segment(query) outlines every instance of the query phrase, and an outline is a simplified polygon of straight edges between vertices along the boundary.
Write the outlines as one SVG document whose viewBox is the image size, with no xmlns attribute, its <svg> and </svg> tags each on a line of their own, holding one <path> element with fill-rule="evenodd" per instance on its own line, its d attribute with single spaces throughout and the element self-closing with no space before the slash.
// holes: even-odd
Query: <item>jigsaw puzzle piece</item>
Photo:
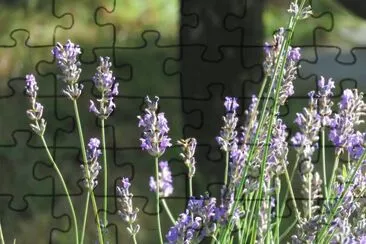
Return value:
<svg viewBox="0 0 366 244">
<path fill-rule="evenodd" d="M 4 172 L 9 172 L 8 176 L 3 175 L 2 194 L 12 194 L 12 198 L 9 205 L 12 209 L 20 211 L 28 207 L 28 203 L 25 198 L 26 195 L 50 195 L 53 191 L 52 185 L 46 185 L 38 181 L 34 176 L 34 162 L 48 162 L 47 156 L 42 147 L 38 146 L 33 146 L 29 143 L 32 137 L 31 133 L 29 131 L 21 130 L 16 130 L 12 132 L 13 144 L 1 146 L 0 151 L 2 168 Z M 17 178 L 13 176 L 17 174 Z M 13 174 L 9 173 L 13 172 Z"/>
<path fill-rule="evenodd" d="M 39 19 L 35 16 L 29 16 L 33 14 L 37 9 L 28 7 L 23 9 L 24 8 L 15 8 L 10 11 L 9 15 L 1 16 L 6 19 L 7 23 L 12 23 L 3 26 L 2 32 L 5 37 L 7 32 L 10 39 L 1 39 L 0 46 L 8 46 L 8 47 L 17 45 L 13 35 L 19 32 L 26 32 L 29 37 L 29 44 L 32 46 L 50 46 L 54 45 L 55 41 L 54 32 L 58 29 L 67 29 L 72 28 L 73 24 L 73 17 L 70 13 L 60 14 L 58 12 L 58 8 L 55 7 L 56 0 L 51 1 L 42 3 L 41 19 L 46 19 L 49 21 L 40 23 Z M 54 31 L 40 31 L 40 29 L 48 29 Z"/>
<path fill-rule="evenodd" d="M 170 45 L 178 45 L 178 39 L 175 34 L 179 25 L 178 20 L 176 17 L 176 12 L 178 8 L 179 1 L 174 1 L 167 4 L 161 0 L 150 2 L 138 2 L 129 0 L 124 3 L 126 4 L 118 4 L 117 0 L 112 0 L 107 3 L 103 1 L 103 5 L 96 10 L 95 18 L 95 22 L 99 29 L 97 30 L 110 33 L 104 43 L 111 47 L 136 47 L 143 45 L 144 41 L 141 38 L 140 34 L 148 30 L 148 26 L 155 31 L 160 33 L 163 38 L 161 41 L 165 46 Z"/>
<path fill-rule="evenodd" d="M 15 238 L 18 243 L 41 243 L 56 243 L 50 240 L 55 239 L 60 243 L 68 242 L 69 239 L 60 238 L 59 233 L 68 233 L 72 241 L 74 231 L 70 229 L 70 218 L 66 215 L 56 216 L 52 208 L 54 201 L 52 194 L 48 195 L 29 194 L 23 198 L 27 203 L 27 207 L 23 209 L 14 209 L 9 206 L 9 208 L 2 208 L 2 226 L 5 236 L 11 237 L 10 242 Z M 4 206 L 4 201 L 3 197 L 0 197 L 0 202 L 1 206 Z M 11 233 L 7 230 L 16 230 L 15 232 Z"/>
<path fill-rule="evenodd" d="M 243 45 L 253 45 L 252 40 L 260 41 L 262 38 L 261 30 L 262 26 L 261 13 L 263 9 L 263 1 L 255 2 L 250 0 L 242 1 L 215 2 L 209 1 L 199 1 L 183 0 L 181 8 L 181 17 L 182 27 L 180 32 L 182 45 L 200 45 L 206 48 L 203 53 L 203 58 L 207 60 L 214 61 L 222 58 L 222 54 L 218 47 L 225 46 L 241 47 Z M 240 28 L 234 27 L 232 28 L 226 26 L 230 24 L 230 19 L 234 16 L 240 16 L 238 22 L 243 26 Z"/>
</svg>

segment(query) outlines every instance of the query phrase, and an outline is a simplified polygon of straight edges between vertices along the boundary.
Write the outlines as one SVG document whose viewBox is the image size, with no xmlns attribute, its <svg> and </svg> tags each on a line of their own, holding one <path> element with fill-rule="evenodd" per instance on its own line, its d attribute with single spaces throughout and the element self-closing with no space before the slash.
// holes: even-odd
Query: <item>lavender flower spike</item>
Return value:
<svg viewBox="0 0 366 244">
<path fill-rule="evenodd" d="M 83 87 L 83 85 L 77 82 L 80 76 L 81 70 L 80 66 L 80 62 L 78 61 L 78 57 L 81 52 L 80 48 L 69 40 L 68 40 L 66 44 L 62 45 L 61 43 L 57 43 L 55 47 L 51 51 L 55 58 L 60 71 L 61 71 L 61 79 L 66 83 L 66 87 L 62 92 L 67 95 L 71 100 L 77 99 L 81 94 Z"/>
<path fill-rule="evenodd" d="M 97 72 L 93 77 L 94 84 L 97 89 L 101 94 L 101 98 L 96 100 L 100 103 L 99 109 L 97 109 L 93 101 L 90 99 L 90 104 L 89 111 L 94 113 L 98 117 L 101 119 L 107 119 L 113 111 L 116 106 L 114 102 L 113 103 L 113 98 L 118 95 L 118 83 L 115 83 L 115 78 L 112 71 L 110 69 L 112 65 L 109 57 L 100 57 L 100 64 L 97 68 Z"/>
<path fill-rule="evenodd" d="M 196 170 L 195 163 L 196 165 L 196 161 L 194 156 L 197 144 L 197 140 L 194 138 L 189 138 L 187 139 L 182 139 L 178 141 L 178 144 L 183 146 L 183 153 L 180 153 L 180 155 L 183 159 L 185 164 L 188 168 L 189 169 L 189 173 L 188 174 L 189 178 L 193 178 L 194 175 Z"/>
<path fill-rule="evenodd" d="M 359 145 L 353 143 L 358 140 L 354 140 L 355 136 L 355 126 L 362 124 L 365 121 L 361 118 L 366 115 L 366 105 L 363 100 L 363 93 L 358 94 L 358 91 L 356 90 L 345 89 L 338 105 L 339 109 L 339 113 L 335 114 L 334 115 L 330 123 L 331 128 L 329 134 L 329 138 L 336 147 L 336 150 L 338 154 L 342 153 L 345 147 L 350 149 Z"/>
<path fill-rule="evenodd" d="M 101 167 L 98 161 L 98 159 L 101 154 L 101 150 L 99 149 L 100 143 L 99 139 L 95 138 L 91 138 L 89 141 L 88 146 L 87 156 L 88 160 L 88 169 L 86 170 L 84 165 L 81 165 L 82 170 L 84 175 L 84 182 L 87 189 L 92 190 L 98 185 L 97 177 L 101 169 Z"/>
<path fill-rule="evenodd" d="M 216 198 L 206 198 L 202 197 L 197 199 L 193 198 L 189 199 L 188 207 L 184 213 L 180 214 L 178 219 L 175 225 L 171 227 L 166 236 L 168 243 L 200 243 L 205 237 L 209 237 L 215 232 L 216 228 L 215 218 L 216 214 Z"/>
<path fill-rule="evenodd" d="M 172 182 L 173 182 L 170 169 L 169 170 L 168 162 L 166 161 L 161 161 L 159 164 L 160 169 L 161 169 L 159 173 L 159 184 L 158 188 L 159 192 L 159 195 L 163 197 L 167 197 L 171 195 L 173 192 L 173 187 Z M 151 175 L 149 185 L 151 191 L 156 192 L 157 190 L 156 180 Z"/>
<path fill-rule="evenodd" d="M 236 127 L 238 122 L 238 118 L 236 112 L 236 111 L 239 106 L 235 97 L 225 97 L 225 101 L 224 105 L 226 109 L 226 114 L 223 118 L 224 124 L 221 129 L 220 134 L 220 136 L 216 137 L 216 140 L 220 146 L 221 150 L 226 151 L 226 152 L 230 151 L 233 143 L 237 135 Z"/>
<path fill-rule="evenodd" d="M 129 192 L 130 185 L 131 185 L 128 179 L 129 178 L 123 178 L 121 187 L 117 186 L 116 188 L 117 190 L 117 194 L 121 197 L 117 199 L 120 202 L 121 206 L 121 210 L 117 211 L 122 218 L 129 226 L 127 229 L 132 236 L 136 235 L 139 231 L 140 227 L 139 225 L 134 222 L 136 222 L 137 214 L 139 211 L 138 207 L 134 209 L 133 206 L 132 202 L 133 194 Z"/>
<path fill-rule="evenodd" d="M 37 92 L 39 88 L 38 88 L 36 80 L 33 74 L 28 74 L 30 75 L 26 75 L 26 83 L 25 90 L 26 88 L 26 93 L 29 97 L 31 105 L 31 108 L 26 111 L 28 117 L 33 123 L 30 124 L 32 130 L 38 135 L 42 137 L 44 133 L 46 128 L 46 121 L 42 118 L 43 114 L 43 105 L 38 102 L 37 101 Z"/>
<path fill-rule="evenodd" d="M 155 157 L 159 157 L 165 152 L 166 148 L 171 146 L 170 139 L 166 134 L 168 133 L 169 129 L 166 118 L 165 119 L 164 113 L 156 113 L 158 106 L 158 102 L 159 98 L 156 96 L 154 101 L 151 101 L 148 95 L 145 100 L 147 107 L 143 116 L 136 117 L 139 119 L 138 127 L 143 127 L 143 134 L 141 139 L 140 137 L 141 144 L 141 148 L 149 152 L 149 154 Z"/>
<path fill-rule="evenodd" d="M 329 126 L 331 121 L 330 117 L 332 114 L 332 109 L 333 103 L 331 100 L 331 98 L 333 94 L 332 90 L 335 88 L 334 81 L 330 78 L 326 84 L 324 77 L 322 75 L 318 81 L 318 88 L 319 90 L 317 94 L 318 98 L 319 113 L 321 117 L 321 120 L 322 126 Z"/>
</svg>

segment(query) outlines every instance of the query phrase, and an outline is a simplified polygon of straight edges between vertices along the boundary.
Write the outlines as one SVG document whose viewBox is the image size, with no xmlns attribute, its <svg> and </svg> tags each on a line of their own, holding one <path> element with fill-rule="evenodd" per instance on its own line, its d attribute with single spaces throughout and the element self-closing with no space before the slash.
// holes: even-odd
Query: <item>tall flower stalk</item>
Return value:
<svg viewBox="0 0 366 244">
<path fill-rule="evenodd" d="M 193 195 L 192 180 L 195 174 L 196 170 L 196 161 L 194 156 L 197 144 L 197 142 L 195 138 L 190 138 L 186 139 L 182 139 L 178 141 L 178 144 L 182 146 L 184 152 L 179 155 L 184 159 L 184 164 L 187 166 L 188 170 L 189 193 L 189 197 L 192 197 Z"/>
<path fill-rule="evenodd" d="M 117 211 L 122 218 L 128 225 L 127 229 L 131 236 L 132 236 L 134 244 L 137 244 L 136 236 L 140 229 L 140 225 L 136 223 L 137 215 L 139 211 L 138 207 L 134 209 L 132 201 L 133 197 L 133 193 L 130 193 L 129 189 L 131 185 L 128 178 L 123 178 L 121 184 L 122 182 L 121 186 L 117 186 L 117 192 L 120 197 L 118 200 L 121 205 L 121 210 Z"/>
<path fill-rule="evenodd" d="M 99 64 L 97 71 L 93 78 L 94 84 L 96 88 L 99 92 L 101 94 L 101 98 L 97 99 L 99 103 L 99 109 L 96 107 L 94 102 L 90 99 L 90 104 L 89 111 L 93 112 L 100 120 L 101 124 L 101 134 L 102 142 L 103 158 L 104 180 L 104 207 L 103 224 L 103 228 L 107 228 L 108 223 L 107 219 L 108 207 L 108 170 L 106 149 L 105 128 L 105 121 L 110 115 L 114 110 L 116 106 L 114 102 L 113 103 L 113 98 L 118 95 L 118 86 L 119 84 L 115 82 L 115 78 L 112 71 L 110 69 L 113 63 L 109 62 L 109 57 L 100 57 Z"/>
<path fill-rule="evenodd" d="M 170 139 L 167 135 L 169 128 L 164 113 L 157 113 L 158 108 L 158 104 L 159 98 L 155 96 L 155 100 L 150 100 L 150 98 L 146 96 L 145 101 L 146 107 L 145 112 L 143 116 L 138 116 L 139 121 L 138 126 L 143 128 L 143 133 L 140 139 L 141 143 L 141 148 L 146 151 L 155 158 L 155 169 L 156 189 L 160 189 L 159 188 L 161 184 L 161 180 L 159 176 L 159 159 L 164 153 L 167 147 L 171 147 Z M 160 190 L 156 190 L 156 203 L 157 221 L 160 244 L 164 243 L 163 242 L 160 219 Z"/>
<path fill-rule="evenodd" d="M 69 39 L 64 46 L 60 42 L 52 49 L 52 53 L 55 58 L 61 74 L 59 77 L 67 86 L 63 89 L 63 93 L 72 101 L 74 109 L 75 117 L 77 125 L 81 150 L 82 154 L 83 164 L 87 173 L 88 171 L 89 173 L 87 156 L 85 148 L 84 138 L 81 123 L 77 101 L 81 94 L 84 85 L 77 83 L 81 73 L 80 63 L 78 57 L 81 53 L 79 46 L 74 44 Z M 98 238 L 100 243 L 103 244 L 103 238 L 101 234 L 99 218 L 98 214 L 98 210 L 93 190 L 89 189 L 87 193 L 84 217 L 81 241 L 83 244 L 86 224 L 87 215 L 89 203 L 89 200 L 91 197 L 94 213 L 97 219 Z"/>
<path fill-rule="evenodd" d="M 38 86 L 35 78 L 33 74 L 28 74 L 30 75 L 26 75 L 26 83 L 25 90 L 26 88 L 26 93 L 29 97 L 31 108 L 27 110 L 27 116 L 32 122 L 30 125 L 32 129 L 41 139 L 43 145 L 46 151 L 48 157 L 58 176 L 59 177 L 67 198 L 71 212 L 72 220 L 74 224 L 75 232 L 75 243 L 79 244 L 79 235 L 78 224 L 73 203 L 72 202 L 71 197 L 64 179 L 62 174 L 58 167 L 58 166 L 48 148 L 47 143 L 44 137 L 44 133 L 46 129 L 46 122 L 43 116 L 43 105 L 37 101 L 37 96 Z"/>
</svg>

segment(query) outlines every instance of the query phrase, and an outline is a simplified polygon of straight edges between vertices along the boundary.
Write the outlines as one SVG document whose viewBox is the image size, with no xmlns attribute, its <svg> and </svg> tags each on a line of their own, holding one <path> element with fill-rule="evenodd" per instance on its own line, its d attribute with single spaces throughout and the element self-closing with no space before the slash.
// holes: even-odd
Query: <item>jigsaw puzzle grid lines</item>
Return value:
<svg viewBox="0 0 366 244">
<path fill-rule="evenodd" d="M 95 118 L 87 112 L 88 99 L 97 97 L 90 77 L 97 64 L 98 56 L 110 55 L 113 63 L 113 69 L 120 85 L 121 94 L 116 98 L 117 108 L 106 127 L 110 179 L 108 199 L 111 237 L 112 243 L 119 243 L 128 236 L 122 221 L 117 216 L 118 206 L 114 189 L 122 177 L 129 177 L 133 182 L 143 182 L 133 187 L 135 205 L 141 210 L 139 220 L 146 225 L 141 230 L 155 235 L 155 209 L 149 200 L 154 197 L 148 188 L 148 176 L 153 175 L 152 158 L 140 151 L 136 116 L 142 112 L 143 99 L 146 94 L 157 95 L 161 98 L 161 108 L 172 122 L 172 138 L 177 139 L 194 135 L 199 140 L 198 157 L 203 167 L 198 166 L 198 180 L 194 182 L 196 196 L 207 191 L 217 195 L 222 179 L 209 173 L 213 171 L 223 171 L 222 156 L 215 143 L 213 131 L 219 132 L 223 111 L 222 102 L 226 95 L 239 97 L 242 115 L 250 99 L 249 90 L 257 90 L 263 74 L 260 62 L 263 38 L 260 33 L 254 41 L 247 38 L 248 33 L 259 31 L 249 29 L 250 23 L 257 21 L 264 6 L 253 7 L 248 0 L 228 6 L 212 6 L 208 0 L 198 8 L 193 1 L 181 0 L 180 41 L 165 38 L 163 30 L 146 29 L 138 35 L 139 41 L 133 46 L 124 43 L 124 39 L 118 36 L 120 24 L 114 23 L 122 6 L 117 0 L 105 2 L 104 7 L 98 1 L 94 1 L 89 15 L 95 23 L 93 32 L 97 33 L 93 47 L 85 47 L 81 56 L 82 67 L 85 71 L 81 78 L 86 95 L 80 99 L 80 109 L 84 124 L 85 138 L 99 135 L 100 126 Z M 0 142 L 1 183 L 0 202 L 7 208 L 1 210 L 1 215 L 7 216 L 2 221 L 7 236 L 12 236 L 6 229 L 7 223 L 14 219 L 31 223 L 37 213 L 43 217 L 38 219 L 39 236 L 46 236 L 38 243 L 59 243 L 72 237 L 70 230 L 71 221 L 62 188 L 43 150 L 38 137 L 32 134 L 25 115 L 27 104 L 24 94 L 24 77 L 7 74 L 5 83 L 0 86 L 0 107 L 14 123 L 2 122 Z M 8 32 L 8 40 L 0 43 L 0 56 L 7 50 L 26 49 L 32 57 L 33 70 L 38 76 L 40 87 L 39 98 L 47 109 L 48 128 L 46 137 L 51 151 L 65 174 L 72 198 L 82 202 L 84 198 L 79 163 L 81 156 L 73 113 L 70 105 L 61 92 L 62 84 L 57 81 L 55 63 L 52 57 L 39 56 L 42 50 L 50 50 L 65 32 L 72 35 L 82 17 L 75 9 L 62 6 L 58 0 L 52 0 L 50 18 L 57 24 L 40 45 L 35 33 L 19 26 Z M 322 32 L 332 32 L 335 24 L 333 13 L 328 11 L 314 16 L 310 21 L 327 20 L 327 25 L 314 27 L 312 40 L 307 43 L 298 43 L 305 53 L 300 63 L 303 67 L 299 72 L 296 95 L 289 102 L 306 105 L 308 91 L 316 88 L 315 80 L 322 74 L 335 75 L 338 81 L 336 96 L 340 96 L 342 89 L 362 86 L 358 81 L 364 78 L 356 71 L 365 60 L 364 47 L 355 47 L 349 50 L 348 57 L 338 45 L 324 43 L 319 36 Z M 180 147 L 174 147 L 163 157 L 171 162 L 176 192 L 166 200 L 177 206 L 173 212 L 177 215 L 185 207 L 187 196 L 186 170 L 183 163 L 178 157 Z M 280 114 L 290 124 L 301 106 L 284 107 Z M 293 217 L 289 198 L 284 218 Z M 25 227 L 9 224 L 10 228 L 26 234 Z M 319 63 L 331 62 L 333 68 L 319 69 Z M 97 201 L 101 203 L 103 196 L 101 186 L 96 191 Z M 15 111 L 6 111 L 7 104 L 18 104 Z M 320 155 L 314 155 L 314 163 L 317 168 Z M 143 244 L 150 239 L 148 234 L 141 238 Z M 23 184 L 24 187 L 15 189 L 10 186 Z M 19 121 L 19 113 L 24 113 L 24 120 Z M 166 214 L 162 213 L 164 223 L 168 223 Z M 17 175 L 18 168 L 21 163 L 22 173 Z M 76 208 L 81 214 L 82 205 Z M 19 243 L 31 243 L 21 239 Z M 151 77 L 160 81 L 156 84 Z M 44 218 L 51 223 L 45 224 Z M 99 36 L 107 37 L 103 41 Z M 254 56 L 250 60 L 245 56 Z M 93 237 L 92 230 L 87 231 Z M 169 225 L 162 227 L 167 230 Z M 88 218 L 93 221 L 91 214 Z"/>
</svg>

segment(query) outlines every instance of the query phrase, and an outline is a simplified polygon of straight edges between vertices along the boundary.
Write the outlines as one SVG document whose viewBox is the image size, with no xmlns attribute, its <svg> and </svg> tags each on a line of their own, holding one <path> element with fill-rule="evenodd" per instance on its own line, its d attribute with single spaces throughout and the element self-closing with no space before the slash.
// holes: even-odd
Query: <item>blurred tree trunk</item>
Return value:
<svg viewBox="0 0 366 244">
<path fill-rule="evenodd" d="M 243 107 L 248 105 L 251 95 L 258 92 L 262 73 L 261 68 L 263 31 L 262 14 L 265 0 L 244 0 L 240 1 L 234 0 L 217 1 L 209 0 L 181 0 L 181 30 L 180 34 L 181 76 L 181 88 L 184 131 L 184 137 L 195 137 L 200 145 L 196 154 L 197 168 L 194 190 L 195 195 L 203 194 L 209 184 L 216 184 L 217 188 L 211 188 L 216 196 L 224 177 L 224 157 L 218 149 L 215 137 L 219 135 L 220 128 L 223 123 L 224 108 L 223 104 L 225 96 L 233 96 L 240 97 L 241 113 L 244 111 Z"/>
<path fill-rule="evenodd" d="M 366 1 L 364 0 L 336 0 L 340 3 L 354 14 L 361 18 L 366 19 Z"/>
</svg>

